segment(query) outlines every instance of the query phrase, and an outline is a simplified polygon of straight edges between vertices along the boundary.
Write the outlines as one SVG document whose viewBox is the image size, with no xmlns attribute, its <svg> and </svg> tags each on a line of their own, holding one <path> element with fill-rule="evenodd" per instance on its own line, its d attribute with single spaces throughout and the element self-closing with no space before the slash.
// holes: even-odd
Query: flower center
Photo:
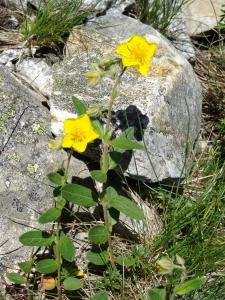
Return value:
<svg viewBox="0 0 225 300">
<path fill-rule="evenodd" d="M 80 130 L 80 131 L 73 132 L 72 135 L 73 140 L 77 141 L 78 142 L 83 142 L 85 139 L 85 132 Z"/>
<path fill-rule="evenodd" d="M 137 46 L 133 51 L 133 53 L 136 59 L 142 63 L 145 61 L 145 52 L 143 48 Z"/>
</svg>

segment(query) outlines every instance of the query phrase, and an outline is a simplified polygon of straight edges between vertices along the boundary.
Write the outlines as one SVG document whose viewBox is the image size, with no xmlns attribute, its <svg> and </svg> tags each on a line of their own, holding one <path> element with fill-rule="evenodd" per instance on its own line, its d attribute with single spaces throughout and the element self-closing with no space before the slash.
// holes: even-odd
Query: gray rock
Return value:
<svg viewBox="0 0 225 300">
<path fill-rule="evenodd" d="M 49 112 L 41 103 L 42 99 L 35 93 L 27 89 L 19 83 L 15 77 L 5 68 L 0 66 L 0 164 L 1 168 L 0 177 L 0 225 L 1 229 L 0 238 L 0 273 L 4 273 L 7 267 L 13 267 L 15 262 L 26 259 L 30 249 L 26 248 L 21 248 L 15 252 L 13 251 L 22 245 L 17 241 L 20 234 L 33 228 L 44 228 L 37 224 L 37 220 L 39 213 L 44 211 L 52 205 L 52 188 L 49 184 L 46 175 L 61 166 L 62 162 L 67 156 L 64 151 L 55 152 L 48 149 L 48 143 L 51 135 L 50 126 L 50 117 Z M 73 159 L 72 162 L 70 178 L 78 175 L 81 170 L 87 169 L 83 162 Z"/>
<path fill-rule="evenodd" d="M 14 49 L 10 49 L 4 50 L 4 51 L 0 53 L 0 65 L 5 65 L 9 64 L 13 62 L 15 63 L 19 61 L 25 55 L 27 55 L 28 56 L 30 52 L 29 49 L 25 48 L 12 48 Z"/>
<path fill-rule="evenodd" d="M 84 8 L 87 8 L 94 7 L 94 11 L 98 13 L 107 13 L 108 11 L 112 12 L 123 13 L 126 7 L 131 6 L 129 5 L 134 4 L 135 0 L 100 0 L 102 1 L 96 0 L 84 0 L 83 5 Z"/>
<path fill-rule="evenodd" d="M 39 7 L 40 3 L 44 2 L 41 0 L 3 0 L 3 4 L 8 7 L 13 8 L 19 9 L 19 10 L 23 11 L 27 9 L 27 3 L 31 3 L 33 5 L 37 7 Z"/>
<path fill-rule="evenodd" d="M 194 47 L 192 43 L 191 39 L 187 31 L 186 24 L 184 20 L 184 14 L 185 13 L 181 12 L 176 16 L 175 16 L 168 28 L 168 35 L 172 43 L 177 50 L 190 62 L 194 62 L 196 58 L 195 53 Z"/>
<path fill-rule="evenodd" d="M 74 34 L 71 38 L 71 44 L 70 53 L 72 57 L 53 67 L 53 90 L 50 105 L 54 110 L 72 112 L 71 96 L 75 95 L 89 104 L 98 103 L 107 103 L 112 85 L 111 81 L 107 79 L 102 82 L 100 86 L 93 89 L 87 86 L 85 75 L 92 63 L 97 62 L 104 56 L 110 54 L 115 55 L 115 48 L 117 44 L 127 39 L 133 34 L 143 34 L 148 40 L 158 43 L 158 49 L 153 59 L 151 71 L 147 77 L 142 77 L 130 69 L 125 73 L 120 89 L 120 96 L 114 106 L 117 127 L 121 130 L 126 129 L 126 114 L 130 125 L 134 128 L 137 139 L 141 140 L 140 122 L 142 126 L 147 151 L 135 151 L 133 156 L 126 156 L 123 162 L 126 175 L 154 182 L 169 179 L 176 179 L 184 176 L 185 172 L 191 165 L 191 154 L 194 148 L 200 130 L 202 97 L 200 86 L 191 66 L 177 51 L 171 44 L 156 31 L 149 26 L 145 25 L 134 19 L 122 15 L 118 16 L 107 15 L 96 19 L 93 23 L 89 23 L 87 29 Z M 186 147 L 188 143 L 188 155 L 185 160 Z M 187 163 L 186 168 L 183 163 Z"/>
<path fill-rule="evenodd" d="M 220 18 L 222 6 L 224 4 L 224 0 L 196 0 L 190 2 L 187 7 L 184 11 L 185 15 L 184 18 L 189 35 L 192 36 L 209 30 L 214 28 Z"/>
<path fill-rule="evenodd" d="M 52 76 L 51 67 L 46 63 L 44 59 L 34 58 L 26 58 L 19 63 L 16 68 L 16 72 L 32 86 L 39 91 L 42 95 L 47 96 L 49 97 L 51 93 L 52 87 Z"/>
</svg>

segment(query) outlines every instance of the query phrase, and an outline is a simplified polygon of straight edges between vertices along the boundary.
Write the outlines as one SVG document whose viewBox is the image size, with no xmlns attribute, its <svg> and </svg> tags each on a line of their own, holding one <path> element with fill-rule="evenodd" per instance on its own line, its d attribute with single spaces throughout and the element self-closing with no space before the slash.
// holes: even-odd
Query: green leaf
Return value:
<svg viewBox="0 0 225 300">
<path fill-rule="evenodd" d="M 144 218 L 144 214 L 142 209 L 137 206 L 134 202 L 127 198 L 122 196 L 118 196 L 116 197 L 110 201 L 110 206 L 113 207 L 121 212 L 127 216 L 133 219 L 139 220 L 143 220 Z"/>
<path fill-rule="evenodd" d="M 91 243 L 98 244 L 103 244 L 107 242 L 108 240 L 108 234 L 106 228 L 102 225 L 97 225 L 93 227 L 89 230 L 89 241 L 90 239 Z"/>
<path fill-rule="evenodd" d="M 6 273 L 6 277 L 12 282 L 16 284 L 25 284 L 26 282 L 26 278 L 17 273 L 11 272 L 13 273 Z"/>
<path fill-rule="evenodd" d="M 66 200 L 62 197 L 61 193 L 59 196 L 55 197 L 54 198 L 56 206 L 57 209 L 61 210 L 65 207 L 66 203 Z"/>
<path fill-rule="evenodd" d="M 135 264 L 135 258 L 131 256 L 127 255 L 129 256 L 125 256 L 121 255 L 117 257 L 116 261 L 119 265 L 127 267 L 129 267 Z"/>
<path fill-rule="evenodd" d="M 122 154 L 119 152 L 115 151 L 111 151 L 108 156 L 109 164 L 109 169 L 111 170 L 115 168 L 120 162 L 122 159 Z"/>
<path fill-rule="evenodd" d="M 118 195 L 117 191 L 112 187 L 110 186 L 106 188 L 106 192 L 104 197 L 104 201 L 105 199 L 109 204 L 110 202 L 111 201 L 118 196 Z"/>
<path fill-rule="evenodd" d="M 157 288 L 150 290 L 148 293 L 148 300 L 165 300 L 166 298 L 166 290 L 162 288 Z"/>
<path fill-rule="evenodd" d="M 143 150 L 145 149 L 144 145 L 132 140 L 131 140 L 126 137 L 120 136 L 110 141 L 110 144 L 114 147 L 125 150 L 132 150 L 136 149 Z"/>
<path fill-rule="evenodd" d="M 38 262 L 36 266 L 36 270 L 40 273 L 47 274 L 55 272 L 57 269 L 57 265 L 56 260 L 52 259 L 43 259 Z"/>
<path fill-rule="evenodd" d="M 75 108 L 76 112 L 78 115 L 79 116 L 85 113 L 86 113 L 87 109 L 87 107 L 84 103 L 84 102 L 78 99 L 77 97 L 73 96 L 72 98 L 73 104 Z"/>
<path fill-rule="evenodd" d="M 74 277 L 68 277 L 68 278 L 64 280 L 63 285 L 64 288 L 69 291 L 72 291 L 81 289 L 83 286 L 83 282 L 80 280 Z"/>
<path fill-rule="evenodd" d="M 109 228 L 110 232 L 112 232 L 112 229 L 113 225 L 117 224 L 119 219 L 120 212 L 114 208 L 112 207 L 108 209 L 109 213 L 109 223 L 110 227 Z"/>
<path fill-rule="evenodd" d="M 76 184 L 68 184 L 62 188 L 62 196 L 68 201 L 74 203 L 78 205 L 87 207 L 94 206 L 95 206 L 97 201 L 96 199 L 97 197 L 95 193 L 90 189 L 80 185 Z"/>
<path fill-rule="evenodd" d="M 95 265 L 105 265 L 107 264 L 109 260 L 109 256 L 108 251 L 104 250 L 106 251 L 99 252 L 89 251 L 87 253 L 87 257 L 88 261 Z"/>
<path fill-rule="evenodd" d="M 38 221 L 40 224 L 44 224 L 52 222 L 59 218 L 61 214 L 61 210 L 60 210 L 57 208 L 51 208 L 49 209 L 39 217 Z"/>
<path fill-rule="evenodd" d="M 104 183 L 107 181 L 107 175 L 103 172 L 100 170 L 93 170 L 95 171 L 91 171 L 90 173 L 93 179 L 99 182 Z"/>
<path fill-rule="evenodd" d="M 49 234 L 49 233 L 42 231 L 30 231 L 23 234 L 19 237 L 19 241 L 25 246 L 47 246 L 51 245 L 54 239 L 54 236 Z"/>
<path fill-rule="evenodd" d="M 88 300 L 108 300 L 108 296 L 106 292 L 104 291 L 100 291 L 102 292 L 99 292 L 93 297 Z"/>
<path fill-rule="evenodd" d="M 174 289 L 174 293 L 177 295 L 184 295 L 189 293 L 199 288 L 204 284 L 205 284 L 206 280 L 205 278 L 196 278 L 184 282 L 179 285 L 177 285 Z"/>
<path fill-rule="evenodd" d="M 104 129 L 100 122 L 98 121 L 100 120 L 92 120 L 92 125 L 97 133 L 98 133 L 101 139 L 105 138 L 104 137 Z"/>
<path fill-rule="evenodd" d="M 30 261 L 26 261 L 24 262 L 18 263 L 18 265 L 23 272 L 25 273 L 29 273 L 30 272 L 32 267 L 32 263 Z"/>
<path fill-rule="evenodd" d="M 76 250 L 74 245 L 73 241 L 62 232 L 61 231 L 60 240 L 60 249 L 62 257 L 69 262 L 72 262 L 74 259 Z"/>
<path fill-rule="evenodd" d="M 53 173 L 49 173 L 47 176 L 49 180 L 58 186 L 62 186 L 65 182 L 65 176 L 63 176 L 56 172 L 51 172 Z"/>
</svg>

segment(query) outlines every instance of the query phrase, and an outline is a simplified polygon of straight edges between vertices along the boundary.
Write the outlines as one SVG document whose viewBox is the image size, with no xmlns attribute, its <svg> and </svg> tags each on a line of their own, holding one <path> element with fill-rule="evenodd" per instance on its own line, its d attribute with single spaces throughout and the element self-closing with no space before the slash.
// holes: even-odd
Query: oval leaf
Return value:
<svg viewBox="0 0 225 300">
<path fill-rule="evenodd" d="M 103 172 L 100 170 L 95 170 L 91 172 L 90 173 L 92 178 L 97 181 L 103 183 L 105 183 L 107 180 L 107 175 Z"/>
<path fill-rule="evenodd" d="M 60 175 L 60 174 L 56 172 L 51 172 L 53 173 L 49 173 L 47 176 L 50 181 L 59 186 L 62 186 L 65 182 L 65 177 Z"/>
<path fill-rule="evenodd" d="M 17 273 L 11 272 L 13 273 L 6 273 L 6 277 L 12 282 L 16 284 L 25 284 L 26 282 L 26 278 Z"/>
<path fill-rule="evenodd" d="M 30 231 L 23 234 L 19 237 L 19 241 L 25 246 L 50 246 L 54 239 L 54 236 L 51 235 L 46 232 L 40 231 Z"/>
<path fill-rule="evenodd" d="M 60 238 L 60 249 L 62 257 L 66 260 L 70 262 L 72 262 L 74 260 L 75 254 L 75 247 L 73 241 L 62 232 Z"/>
<path fill-rule="evenodd" d="M 106 228 L 102 225 L 98 225 L 93 227 L 89 230 L 89 239 L 92 243 L 97 244 L 103 244 L 107 242 L 108 240 L 108 234 Z"/>
<path fill-rule="evenodd" d="M 98 292 L 94 297 L 90 298 L 90 300 L 108 300 L 108 296 L 106 292 L 104 291 L 100 291 L 102 292 Z"/>
<path fill-rule="evenodd" d="M 92 191 L 92 190 L 83 186 L 76 184 L 68 184 L 62 188 L 62 196 L 68 201 L 74 203 L 78 205 L 88 207 L 97 205 L 96 204 L 96 196 Z"/>
<path fill-rule="evenodd" d="M 110 170 L 115 168 L 120 162 L 122 159 L 122 154 L 119 152 L 115 151 L 111 151 L 109 154 L 108 158 L 109 162 L 109 168 Z"/>
<path fill-rule="evenodd" d="M 64 280 L 63 285 L 64 288 L 69 291 L 72 291 L 81 289 L 83 286 L 83 282 L 80 280 L 74 277 L 68 277 L 68 278 Z"/>
<path fill-rule="evenodd" d="M 26 261 L 24 262 L 18 263 L 18 265 L 23 272 L 25 273 L 29 273 L 30 272 L 32 267 L 32 263 L 30 261 Z"/>
<path fill-rule="evenodd" d="M 166 293 L 165 289 L 161 288 L 157 288 L 150 290 L 148 293 L 148 300 L 165 300 L 166 298 Z"/>
<path fill-rule="evenodd" d="M 116 261 L 119 265 L 127 267 L 129 267 L 135 264 L 135 260 L 134 257 L 130 256 L 125 256 L 121 255 L 117 257 Z"/>
<path fill-rule="evenodd" d="M 102 140 L 104 136 L 104 129 L 100 122 L 97 120 L 92 120 L 92 125 L 96 131 L 99 135 Z"/>
<path fill-rule="evenodd" d="M 109 255 L 107 251 L 98 252 L 88 251 L 87 254 L 87 258 L 92 264 L 99 265 L 106 265 L 108 263 L 109 259 Z"/>
<path fill-rule="evenodd" d="M 46 211 L 46 212 L 42 214 L 38 220 L 38 221 L 40 224 L 44 224 L 55 221 L 56 220 L 60 217 L 61 213 L 61 212 L 62 211 L 57 208 L 51 208 Z"/>
<path fill-rule="evenodd" d="M 125 150 L 132 150 L 136 149 L 143 150 L 145 149 L 144 145 L 132 140 L 128 139 L 128 138 L 123 136 L 119 136 L 119 137 L 114 139 L 110 141 L 110 144 L 114 147 Z"/>
<path fill-rule="evenodd" d="M 47 274 L 55 272 L 57 269 L 57 264 L 55 260 L 53 259 L 44 259 L 40 261 L 39 261 L 36 266 L 36 270 L 40 273 Z"/>
<path fill-rule="evenodd" d="M 174 292 L 175 294 L 180 295 L 184 295 L 189 293 L 199 288 L 204 284 L 205 284 L 206 280 L 205 278 L 196 278 L 194 279 L 193 279 L 186 281 L 179 285 L 175 287 Z"/>
<path fill-rule="evenodd" d="M 110 206 L 113 207 L 121 212 L 127 216 L 133 219 L 139 220 L 143 220 L 144 218 L 143 210 L 140 208 L 133 202 L 129 199 L 125 197 L 121 196 L 117 196 L 117 197 L 111 200 L 110 202 Z"/>
<path fill-rule="evenodd" d="M 83 102 L 76 97 L 74 95 L 72 98 L 73 104 L 77 114 L 79 115 L 77 116 L 84 114 L 87 110 L 87 106 L 83 103 L 85 102 Z"/>
</svg>

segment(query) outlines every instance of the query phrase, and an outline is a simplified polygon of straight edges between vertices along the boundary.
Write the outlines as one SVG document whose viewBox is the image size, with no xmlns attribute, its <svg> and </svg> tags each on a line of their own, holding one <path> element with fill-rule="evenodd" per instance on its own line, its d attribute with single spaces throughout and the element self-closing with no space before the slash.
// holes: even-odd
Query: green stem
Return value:
<svg viewBox="0 0 225 300">
<path fill-rule="evenodd" d="M 58 268 L 57 269 L 57 300 L 62 300 L 61 280 L 61 259 L 60 242 L 60 221 L 57 222 L 56 237 L 56 259 Z"/>
<path fill-rule="evenodd" d="M 108 111 L 106 125 L 105 130 L 106 134 L 109 130 L 112 117 L 112 108 L 113 104 L 116 99 L 115 94 L 117 93 L 117 89 L 120 83 L 122 75 L 123 75 L 126 69 L 124 67 L 120 74 L 117 78 L 113 87 L 112 91 L 111 96 L 108 107 Z M 107 172 L 108 168 L 108 157 L 109 147 L 109 143 L 104 141 L 103 144 L 102 164 L 102 168 L 103 172 Z"/>
<path fill-rule="evenodd" d="M 57 269 L 57 300 L 62 300 L 62 296 L 61 281 L 61 266 L 62 262 L 60 246 L 60 232 L 61 218 L 60 216 L 57 222 L 56 233 L 56 260 L 58 268 Z M 72 148 L 71 150 L 68 154 L 67 163 L 65 169 L 65 176 L 67 179 L 68 174 L 69 166 L 72 155 Z M 66 183 L 65 181 L 64 186 Z"/>
<path fill-rule="evenodd" d="M 110 260 L 113 268 L 115 268 L 115 259 L 113 251 L 112 239 L 111 232 L 109 229 L 109 222 L 108 209 L 107 204 L 103 202 L 102 204 L 104 217 L 105 226 L 107 230 L 108 234 L 108 238 L 109 252 Z"/>
<path fill-rule="evenodd" d="M 111 233 L 109 221 L 108 207 L 107 203 L 103 200 L 102 202 L 102 206 L 103 210 L 105 227 L 108 233 L 108 241 L 110 260 L 112 265 L 115 269 L 115 258 L 113 252 L 112 238 Z M 122 76 L 125 71 L 126 67 L 125 69 L 124 67 L 120 74 L 117 78 L 114 84 L 112 91 L 111 96 L 108 107 L 107 121 L 106 122 L 105 132 L 108 133 L 110 128 L 110 125 L 112 117 L 112 110 L 113 104 L 117 97 L 117 89 L 120 83 L 121 79 Z M 108 169 L 108 160 L 109 146 L 109 142 L 107 141 L 103 141 L 103 145 L 102 162 L 101 168 L 104 173 L 107 173 Z M 106 186 L 104 183 L 103 187 L 103 191 L 105 190 Z"/>
</svg>

